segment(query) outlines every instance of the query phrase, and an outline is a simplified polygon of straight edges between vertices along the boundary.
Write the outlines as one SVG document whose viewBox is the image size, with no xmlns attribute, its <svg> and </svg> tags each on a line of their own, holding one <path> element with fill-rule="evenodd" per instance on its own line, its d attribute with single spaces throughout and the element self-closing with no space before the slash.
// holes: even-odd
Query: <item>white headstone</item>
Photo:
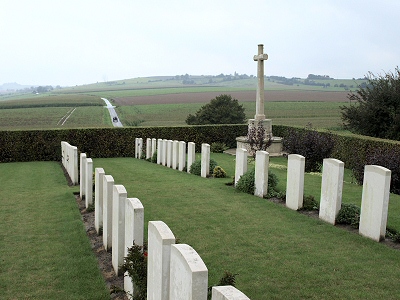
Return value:
<svg viewBox="0 0 400 300">
<path fill-rule="evenodd" d="M 178 166 L 179 152 L 179 142 L 176 140 L 174 140 L 172 146 L 172 168 L 176 170 Z"/>
<path fill-rule="evenodd" d="M 74 185 L 77 185 L 78 183 L 78 150 L 76 146 L 71 146 L 71 152 L 72 162 L 70 166 L 71 168 L 71 175 L 70 173 L 71 180 Z"/>
<path fill-rule="evenodd" d="M 166 166 L 167 164 L 167 151 L 168 141 L 165 139 L 163 139 L 162 152 L 162 165 Z"/>
<path fill-rule="evenodd" d="M 202 144 L 201 157 L 201 177 L 207 177 L 210 173 L 210 145 L 205 143 Z"/>
<path fill-rule="evenodd" d="M 103 226 L 103 187 L 104 177 L 105 173 L 103 168 L 95 168 L 95 228 L 97 233 L 100 234 L 100 230 Z"/>
<path fill-rule="evenodd" d="M 112 220 L 113 198 L 114 178 L 110 175 L 104 175 L 103 182 L 103 245 L 106 251 L 110 250 L 112 247 Z"/>
<path fill-rule="evenodd" d="M 172 165 L 172 160 L 173 154 L 172 150 L 174 149 L 172 149 L 173 141 L 171 140 L 167 140 L 167 158 L 166 165 L 169 169 Z"/>
<path fill-rule="evenodd" d="M 269 153 L 265 151 L 257 151 L 256 153 L 255 170 L 255 188 L 254 195 L 263 198 L 268 192 L 268 181 L 269 159 Z"/>
<path fill-rule="evenodd" d="M 151 138 L 147 138 L 146 141 L 146 159 L 147 159 L 151 158 L 152 142 Z"/>
<path fill-rule="evenodd" d="M 134 242 L 138 246 L 143 246 L 144 238 L 144 209 L 142 204 L 140 200 L 136 198 L 126 198 L 125 215 L 125 238 L 124 257 L 128 257 L 128 248 L 132 247 Z M 126 271 L 124 278 L 124 290 L 129 294 L 133 295 L 133 288 L 132 279 Z"/>
<path fill-rule="evenodd" d="M 86 182 L 86 162 L 87 156 L 86 158 L 86 153 L 81 153 L 80 156 L 80 197 L 82 201 L 86 193 L 85 191 L 86 185 L 85 180 Z"/>
<path fill-rule="evenodd" d="M 65 168 L 66 166 L 66 146 L 67 142 L 63 141 L 61 141 L 61 149 L 62 163 Z"/>
<path fill-rule="evenodd" d="M 328 158 L 323 160 L 323 169 L 322 176 L 321 193 L 319 213 L 319 218 L 325 221 L 334 225 L 337 216 L 341 207 L 342 199 L 343 182 L 344 170 L 344 163 L 340 160 Z"/>
<path fill-rule="evenodd" d="M 304 156 L 296 154 L 288 154 L 287 176 L 286 197 L 286 207 L 287 207 L 293 210 L 297 210 L 303 207 L 304 185 L 305 158 Z"/>
<path fill-rule="evenodd" d="M 157 150 L 157 139 L 153 138 L 152 141 L 151 156 L 152 159 L 154 155 L 154 154 Z"/>
<path fill-rule="evenodd" d="M 237 148 L 236 150 L 236 154 L 235 173 L 235 187 L 238 182 L 241 176 L 247 172 L 247 163 L 248 151 L 245 149 L 241 148 Z"/>
<path fill-rule="evenodd" d="M 212 300 L 251 300 L 246 295 L 236 288 L 232 286 L 215 286 L 213 287 L 212 288 Z"/>
<path fill-rule="evenodd" d="M 123 263 L 124 254 L 125 238 L 125 204 L 127 197 L 127 193 L 125 187 L 122 185 L 114 185 L 113 192 L 113 205 L 112 228 L 112 264 L 115 272 L 117 276 L 122 273 L 120 269 Z"/>
<path fill-rule="evenodd" d="M 391 171 L 388 169 L 380 166 L 372 165 L 365 165 L 361 208 L 360 215 L 359 234 L 377 241 L 383 240 L 385 237 L 389 202 L 391 175 Z"/>
<path fill-rule="evenodd" d="M 139 138 L 135 138 L 135 158 L 138 158 L 139 154 L 138 156 L 139 150 Z"/>
<path fill-rule="evenodd" d="M 169 299 L 180 300 L 186 300 L 190 299 L 203 300 L 207 300 L 208 278 L 208 270 L 203 261 L 196 251 L 188 245 L 184 244 L 172 244 L 171 249 L 170 276 L 170 295 Z"/>
<path fill-rule="evenodd" d="M 188 143 L 187 166 L 187 173 L 190 173 L 190 168 L 193 163 L 194 163 L 195 159 L 195 144 L 194 142 L 190 142 Z"/>
<path fill-rule="evenodd" d="M 162 150 L 163 144 L 163 140 L 161 139 L 157 139 L 157 164 L 162 164 L 162 156 L 163 152 Z"/>
<path fill-rule="evenodd" d="M 85 196 L 85 200 L 86 208 L 90 207 L 88 206 L 92 204 L 93 204 L 93 162 L 91 158 L 87 158 L 86 161 L 86 175 L 85 186 L 86 184 L 85 190 L 86 194 Z"/>
<path fill-rule="evenodd" d="M 175 236 L 167 225 L 161 221 L 150 221 L 148 225 L 148 258 L 147 293 L 147 299 L 150 300 L 169 299 L 170 271 L 170 267 L 171 245 L 175 243 Z"/>
<path fill-rule="evenodd" d="M 186 143 L 184 141 L 180 141 L 179 144 L 179 151 L 178 157 L 179 155 L 178 163 L 178 167 L 179 171 L 183 171 L 186 165 Z"/>
<path fill-rule="evenodd" d="M 143 140 L 142 138 L 138 138 L 138 145 L 137 158 L 140 159 L 141 159 L 143 151 Z"/>
</svg>

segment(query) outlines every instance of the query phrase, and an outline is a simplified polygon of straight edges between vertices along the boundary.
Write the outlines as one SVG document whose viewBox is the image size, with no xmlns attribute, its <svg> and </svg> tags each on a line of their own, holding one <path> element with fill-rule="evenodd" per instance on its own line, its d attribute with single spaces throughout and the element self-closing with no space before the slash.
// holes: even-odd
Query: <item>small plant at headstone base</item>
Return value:
<svg viewBox="0 0 400 300">
<path fill-rule="evenodd" d="M 237 183 L 236 187 L 239 191 L 247 193 L 253 195 L 255 190 L 255 170 L 256 169 L 252 168 L 251 169 L 241 176 Z M 268 188 L 267 195 L 264 196 L 264 198 L 274 198 L 272 197 L 280 198 L 282 197 L 282 193 L 281 193 L 276 189 L 278 182 L 278 178 L 270 169 L 268 172 Z"/>
<path fill-rule="evenodd" d="M 95 206 L 94 202 L 90 204 L 89 204 L 87 208 L 86 207 L 86 212 L 94 212 L 95 210 Z"/>
<path fill-rule="evenodd" d="M 227 271 L 224 271 L 224 276 L 222 277 L 217 285 L 209 286 L 208 289 L 208 295 L 207 299 L 210 300 L 211 300 L 212 294 L 212 287 L 215 286 L 225 286 L 229 285 L 235 287 L 236 287 L 236 276 L 240 274 L 233 274 Z"/>
<path fill-rule="evenodd" d="M 225 171 L 222 167 L 218 166 L 216 166 L 213 171 L 213 177 L 218 178 L 226 178 L 226 174 L 227 175 Z"/>
<path fill-rule="evenodd" d="M 283 149 L 291 154 L 298 154 L 305 157 L 305 172 L 321 172 L 324 157 L 325 158 L 329 158 L 332 152 L 335 142 L 332 134 L 319 132 L 315 129 L 312 128 L 312 124 L 310 123 L 303 129 L 299 129 L 291 128 L 283 141 Z"/>
<path fill-rule="evenodd" d="M 225 143 L 218 142 L 214 142 L 212 143 L 211 143 L 210 147 L 210 151 L 214 153 L 222 153 L 226 150 L 228 149 L 228 148 Z"/>
<path fill-rule="evenodd" d="M 201 176 L 201 160 L 196 160 L 190 167 L 190 173 L 199 176 Z M 210 171 L 210 175 L 212 175 L 214 168 L 218 165 L 216 161 L 214 159 L 210 159 L 209 169 Z"/>
<path fill-rule="evenodd" d="M 315 199 L 315 197 L 311 195 L 306 195 L 308 196 L 303 197 L 303 204 L 302 208 L 299 209 L 305 211 L 319 210 L 319 204 Z"/>
<path fill-rule="evenodd" d="M 357 205 L 353 204 L 350 204 L 342 203 L 341 209 L 340 209 L 337 217 L 336 218 L 336 224 L 342 224 L 349 225 L 352 227 L 357 229 L 359 227 L 360 215 L 360 209 Z"/>
<path fill-rule="evenodd" d="M 128 248 L 128 255 L 124 259 L 124 263 L 122 266 L 122 270 L 124 273 L 127 272 L 132 281 L 134 288 L 134 294 L 130 295 L 130 299 L 137 300 L 146 300 L 147 296 L 147 245 L 142 246 L 136 245 L 134 242 L 132 247 Z"/>
<path fill-rule="evenodd" d="M 386 237 L 390 238 L 393 242 L 398 243 L 400 243 L 400 232 L 399 232 L 395 229 L 387 226 L 386 231 Z"/>
<path fill-rule="evenodd" d="M 157 151 L 155 151 L 152 156 L 151 158 L 151 162 L 153 163 L 157 163 Z"/>
<path fill-rule="evenodd" d="M 249 154 L 255 159 L 257 150 L 258 151 L 266 151 L 266 150 L 272 143 L 272 135 L 271 133 L 267 134 L 265 134 L 265 129 L 262 122 L 258 122 L 257 128 L 256 126 L 251 127 L 248 131 L 247 137 L 247 141 L 249 142 L 250 149 Z"/>
<path fill-rule="evenodd" d="M 142 151 L 140 158 L 140 159 L 145 160 L 146 160 L 146 154 L 143 152 Z"/>
</svg>

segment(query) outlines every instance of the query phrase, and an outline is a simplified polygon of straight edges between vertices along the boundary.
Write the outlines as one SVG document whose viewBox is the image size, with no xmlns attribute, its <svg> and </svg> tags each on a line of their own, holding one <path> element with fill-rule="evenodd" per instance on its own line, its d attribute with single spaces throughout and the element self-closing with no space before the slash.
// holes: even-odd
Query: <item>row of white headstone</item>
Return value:
<svg viewBox="0 0 400 300">
<path fill-rule="evenodd" d="M 187 172 L 190 173 L 190 168 L 195 160 L 195 142 L 187 142 L 187 153 L 186 150 L 186 142 L 174 140 L 147 138 L 146 141 L 146 150 L 145 155 L 146 159 L 151 159 L 157 152 L 157 164 L 163 165 L 173 169 L 178 169 L 179 171 L 183 171 L 187 165 Z M 210 160 L 210 145 L 206 143 L 203 143 L 201 149 L 201 177 L 207 177 L 210 172 L 209 168 Z M 143 155 L 143 138 L 135 138 L 135 158 L 141 159 Z"/>
<path fill-rule="evenodd" d="M 391 171 L 381 166 L 373 165 L 365 165 L 360 215 L 359 232 L 362 235 L 379 242 L 385 238 L 390 191 Z M 321 191 L 319 213 L 319 218 L 334 225 L 342 204 L 342 198 L 344 167 L 344 163 L 339 160 L 331 158 L 323 159 Z M 292 154 L 288 156 L 287 175 L 286 198 L 286 206 L 291 209 L 298 210 L 303 207 L 304 179 L 305 169 L 305 157 L 297 154 Z M 261 197 L 267 195 L 268 179 L 268 153 L 264 151 L 256 151 L 255 174 L 255 195 Z M 247 172 L 247 150 L 238 148 L 236 154 L 235 185 L 243 174 Z"/>
<path fill-rule="evenodd" d="M 208 270 L 198 253 L 190 246 L 186 244 L 176 244 L 175 236 L 166 224 L 161 221 L 150 221 L 148 225 L 148 253 L 147 300 L 171 299 L 182 300 L 191 299 L 206 300 L 208 289 Z M 95 186 L 94 204 L 95 208 L 95 229 L 99 235 L 102 231 L 104 248 L 112 253 L 112 265 L 117 276 L 121 275 L 121 267 L 128 252 L 128 248 L 132 247 L 133 243 L 143 247 L 144 235 L 144 208 L 140 200 L 136 198 L 128 198 L 127 192 L 124 186 L 115 184 L 112 175 L 106 175 L 103 168 L 95 168 L 94 182 Z M 93 160 L 86 157 L 86 153 L 81 153 L 80 157 L 81 177 L 81 186 L 80 193 L 85 199 L 86 208 L 93 203 L 88 199 L 92 199 L 93 169 Z M 233 286 L 217 286 L 212 288 L 212 300 L 245 300 L 249 298 Z M 124 282 L 124 289 L 130 296 L 135 291 L 130 277 L 125 273 Z"/>
<path fill-rule="evenodd" d="M 74 185 L 78 184 L 78 150 L 76 146 L 71 146 L 68 142 L 62 141 L 61 144 L 62 160 L 62 164 L 64 168 L 67 172 L 71 180 Z"/>
</svg>

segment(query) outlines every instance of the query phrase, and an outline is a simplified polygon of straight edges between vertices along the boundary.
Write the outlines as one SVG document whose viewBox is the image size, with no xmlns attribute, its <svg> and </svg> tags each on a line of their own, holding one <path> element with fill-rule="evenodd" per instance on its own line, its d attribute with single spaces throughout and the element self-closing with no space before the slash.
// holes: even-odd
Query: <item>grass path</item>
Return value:
<svg viewBox="0 0 400 300">
<path fill-rule="evenodd" d="M 93 254 L 82 223 L 80 214 L 73 193 L 79 189 L 68 187 L 60 165 L 53 162 L 32 162 L 30 163 L 16 163 L 0 164 L 0 285 L 0 299 L 109 299 L 109 294 L 97 265 L 97 260 Z"/>
</svg>

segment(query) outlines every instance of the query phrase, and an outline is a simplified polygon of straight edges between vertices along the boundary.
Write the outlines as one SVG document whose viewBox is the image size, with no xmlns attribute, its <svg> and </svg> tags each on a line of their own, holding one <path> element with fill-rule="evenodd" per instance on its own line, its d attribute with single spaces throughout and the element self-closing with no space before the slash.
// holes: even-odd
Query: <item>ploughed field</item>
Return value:
<svg viewBox="0 0 400 300">
<path fill-rule="evenodd" d="M 158 95 L 124 97 L 118 97 L 114 98 L 115 104 L 121 106 L 151 104 L 168 104 L 191 103 L 206 103 L 217 96 L 225 93 L 221 92 L 200 92 L 198 93 L 182 93 Z M 265 102 L 272 102 L 280 101 L 291 102 L 295 102 L 299 101 L 306 102 L 347 102 L 347 92 L 321 91 L 290 91 L 286 90 L 278 91 L 265 91 Z M 254 102 L 255 107 L 256 91 L 235 91 L 233 92 L 225 92 L 241 102 Z"/>
</svg>

